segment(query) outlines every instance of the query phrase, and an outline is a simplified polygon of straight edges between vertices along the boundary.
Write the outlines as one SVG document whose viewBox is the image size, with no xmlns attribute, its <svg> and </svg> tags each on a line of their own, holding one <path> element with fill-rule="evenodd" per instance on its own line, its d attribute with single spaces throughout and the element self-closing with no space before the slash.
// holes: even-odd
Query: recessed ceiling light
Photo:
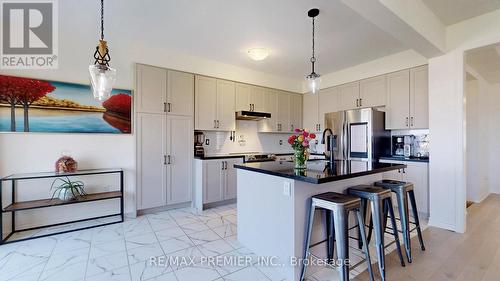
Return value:
<svg viewBox="0 0 500 281">
<path fill-rule="evenodd" d="M 252 48 L 247 51 L 248 56 L 252 59 L 256 61 L 260 61 L 263 60 L 268 57 L 269 53 L 269 50 L 266 48 Z"/>
</svg>

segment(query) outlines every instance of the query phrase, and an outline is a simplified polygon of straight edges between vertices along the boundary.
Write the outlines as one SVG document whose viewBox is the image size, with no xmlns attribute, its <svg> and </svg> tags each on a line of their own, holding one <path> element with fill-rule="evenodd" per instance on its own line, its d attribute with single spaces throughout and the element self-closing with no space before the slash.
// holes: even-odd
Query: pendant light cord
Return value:
<svg viewBox="0 0 500 281">
<path fill-rule="evenodd" d="M 104 40 L 104 0 L 101 0 L 101 40 Z"/>
<path fill-rule="evenodd" d="M 316 72 L 315 71 L 315 60 L 316 62 L 315 53 L 315 17 L 312 17 L 312 56 L 310 60 L 312 64 L 312 73 Z"/>
</svg>

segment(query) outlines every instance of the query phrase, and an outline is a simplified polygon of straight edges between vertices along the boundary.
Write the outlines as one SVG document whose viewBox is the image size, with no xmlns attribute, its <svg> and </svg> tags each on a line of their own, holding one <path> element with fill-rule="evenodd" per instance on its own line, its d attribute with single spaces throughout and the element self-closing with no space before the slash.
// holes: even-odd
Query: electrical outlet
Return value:
<svg viewBox="0 0 500 281">
<path fill-rule="evenodd" d="M 286 196 L 291 196 L 291 187 L 290 182 L 284 182 L 283 189 L 283 194 Z"/>
<path fill-rule="evenodd" d="M 205 145 L 208 145 L 206 146 L 210 145 L 210 141 L 207 137 L 207 139 L 205 139 Z"/>
</svg>

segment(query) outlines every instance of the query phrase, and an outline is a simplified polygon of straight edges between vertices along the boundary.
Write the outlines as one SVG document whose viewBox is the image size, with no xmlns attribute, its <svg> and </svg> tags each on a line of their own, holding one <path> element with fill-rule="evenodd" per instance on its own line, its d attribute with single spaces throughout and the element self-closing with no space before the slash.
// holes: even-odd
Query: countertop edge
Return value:
<svg viewBox="0 0 500 281">
<path fill-rule="evenodd" d="M 380 157 L 379 160 L 397 161 L 404 162 L 414 162 L 425 163 L 429 163 L 429 158 L 425 159 L 413 158 L 404 158 L 388 156 L 383 156 L 385 157 Z"/>
<path fill-rule="evenodd" d="M 285 174 L 268 170 L 246 166 L 247 165 L 234 164 L 234 168 L 256 172 L 264 174 L 276 176 L 309 183 L 316 184 L 320 184 L 337 181 L 358 177 L 386 172 L 394 170 L 404 169 L 408 166 L 404 164 L 393 164 L 393 166 L 383 168 L 379 168 L 375 170 L 368 171 L 355 173 L 347 175 L 333 176 L 329 178 L 319 179 L 307 177 L 296 175 Z"/>
</svg>

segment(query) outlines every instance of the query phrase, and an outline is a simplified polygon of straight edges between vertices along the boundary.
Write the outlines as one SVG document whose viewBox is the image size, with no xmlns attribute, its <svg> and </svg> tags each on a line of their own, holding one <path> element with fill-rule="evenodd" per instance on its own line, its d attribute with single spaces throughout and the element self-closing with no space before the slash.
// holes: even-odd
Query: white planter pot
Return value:
<svg viewBox="0 0 500 281">
<path fill-rule="evenodd" d="M 58 196 L 59 199 L 65 201 L 71 200 L 75 198 L 73 195 L 73 194 L 70 189 L 62 189 Z"/>
</svg>

